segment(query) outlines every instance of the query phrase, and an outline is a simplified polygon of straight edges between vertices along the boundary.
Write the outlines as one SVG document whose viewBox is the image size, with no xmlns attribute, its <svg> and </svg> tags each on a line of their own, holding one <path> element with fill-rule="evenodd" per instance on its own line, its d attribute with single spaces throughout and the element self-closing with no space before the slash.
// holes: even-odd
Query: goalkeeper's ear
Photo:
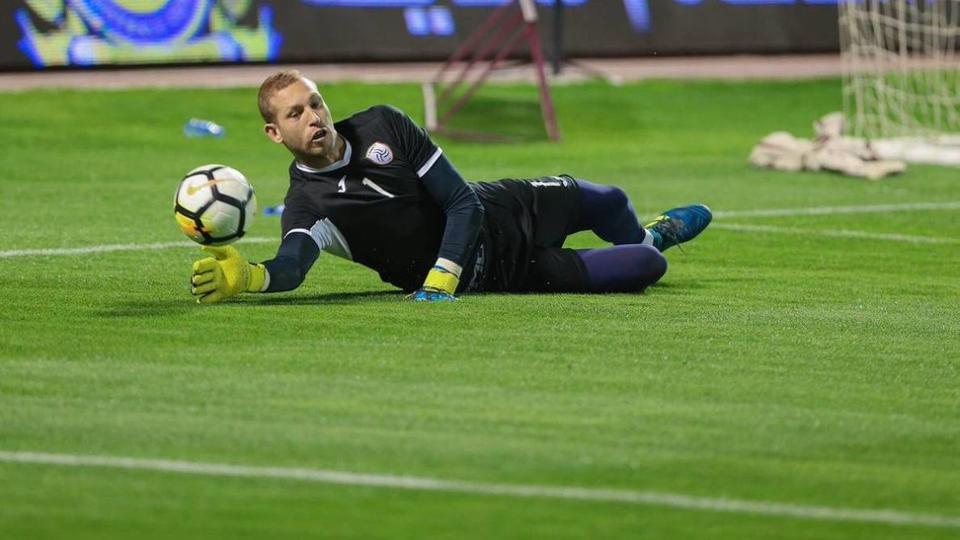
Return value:
<svg viewBox="0 0 960 540">
<path fill-rule="evenodd" d="M 276 124 L 271 122 L 264 125 L 264 132 L 268 138 L 274 142 L 279 144 L 283 143 L 283 137 L 279 130 L 279 128 Z"/>
</svg>

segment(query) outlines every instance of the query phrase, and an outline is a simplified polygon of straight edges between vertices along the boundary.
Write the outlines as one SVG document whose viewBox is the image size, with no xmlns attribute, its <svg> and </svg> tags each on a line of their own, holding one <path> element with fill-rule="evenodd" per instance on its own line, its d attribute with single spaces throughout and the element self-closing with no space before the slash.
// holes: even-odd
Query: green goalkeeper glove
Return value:
<svg viewBox="0 0 960 540">
<path fill-rule="evenodd" d="M 233 246 L 216 247 L 204 245 L 203 250 L 214 255 L 194 262 L 191 280 L 192 292 L 198 303 L 213 303 L 236 295 L 242 292 L 261 292 L 266 282 L 266 270 L 262 264 L 255 264 L 247 262 Z"/>
</svg>

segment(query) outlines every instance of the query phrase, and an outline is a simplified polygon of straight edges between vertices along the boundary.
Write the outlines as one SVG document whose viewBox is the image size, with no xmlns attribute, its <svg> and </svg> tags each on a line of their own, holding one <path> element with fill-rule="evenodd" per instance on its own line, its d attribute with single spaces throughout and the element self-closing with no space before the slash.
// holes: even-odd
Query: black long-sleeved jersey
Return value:
<svg viewBox="0 0 960 540">
<path fill-rule="evenodd" d="M 425 132 L 399 110 L 388 106 L 376 106 L 336 123 L 335 127 L 347 144 L 341 160 L 322 169 L 313 169 L 294 161 L 289 168 L 290 180 L 282 221 L 283 239 L 276 258 L 264 263 L 270 276 L 265 291 L 288 290 L 297 287 L 322 250 L 364 265 L 378 272 L 382 280 L 407 291 L 418 289 L 439 257 L 463 267 L 473 252 L 483 220 L 483 209 L 475 192 L 460 176 Z"/>
</svg>

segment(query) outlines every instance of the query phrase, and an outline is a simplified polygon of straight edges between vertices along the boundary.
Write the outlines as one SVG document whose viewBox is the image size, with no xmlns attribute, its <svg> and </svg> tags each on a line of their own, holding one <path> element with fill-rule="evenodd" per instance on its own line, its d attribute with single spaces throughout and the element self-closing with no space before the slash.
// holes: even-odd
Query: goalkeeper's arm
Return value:
<svg viewBox="0 0 960 540">
<path fill-rule="evenodd" d="M 475 244 L 483 220 L 484 210 L 477 195 L 448 160 L 442 155 L 422 178 L 423 184 L 429 194 L 443 210 L 446 216 L 446 224 L 436 263 L 427 276 L 421 289 L 412 295 L 413 299 L 423 301 L 452 300 L 458 286 L 462 268 Z"/>
<path fill-rule="evenodd" d="M 242 292 L 277 292 L 291 290 L 299 286 L 319 255 L 319 248 L 314 240 L 307 234 L 295 232 L 284 237 L 275 259 L 256 264 L 247 262 L 233 246 L 202 248 L 214 256 L 195 261 L 191 279 L 192 293 L 200 303 L 210 303 L 231 297 Z"/>
</svg>

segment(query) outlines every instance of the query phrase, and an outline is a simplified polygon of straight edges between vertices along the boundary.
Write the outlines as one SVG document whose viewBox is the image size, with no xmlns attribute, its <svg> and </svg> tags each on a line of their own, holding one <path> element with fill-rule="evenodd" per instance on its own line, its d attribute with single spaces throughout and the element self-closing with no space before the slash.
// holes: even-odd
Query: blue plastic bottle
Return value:
<svg viewBox="0 0 960 540">
<path fill-rule="evenodd" d="M 183 129 L 185 137 L 223 137 L 224 131 L 223 127 L 211 121 L 195 118 L 191 118 L 185 125 Z"/>
<path fill-rule="evenodd" d="M 263 214 L 266 216 L 281 216 L 284 210 L 284 204 L 280 204 L 273 206 L 268 206 L 263 209 Z"/>
</svg>

